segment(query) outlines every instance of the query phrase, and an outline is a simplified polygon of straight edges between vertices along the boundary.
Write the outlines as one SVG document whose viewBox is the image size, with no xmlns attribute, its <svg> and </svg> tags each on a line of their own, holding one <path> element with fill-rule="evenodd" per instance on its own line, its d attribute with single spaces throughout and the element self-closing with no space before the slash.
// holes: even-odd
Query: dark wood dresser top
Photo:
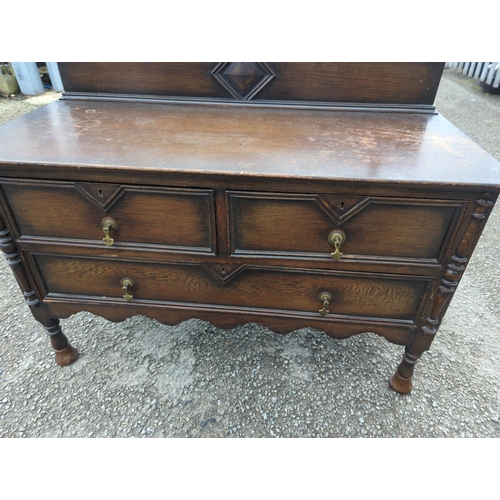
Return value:
<svg viewBox="0 0 500 500">
<path fill-rule="evenodd" d="M 407 185 L 426 183 L 431 187 L 459 188 L 464 185 L 500 188 L 500 166 L 491 156 L 440 115 L 415 113 L 282 109 L 252 107 L 138 103 L 95 101 L 61 100 L 4 125 L 0 130 L 0 163 L 2 176 L 52 177 L 58 165 L 66 165 L 65 174 L 76 178 L 96 169 L 112 167 L 126 171 L 165 171 L 170 173 L 219 174 L 249 177 L 263 177 L 350 181 L 362 181 L 368 183 L 403 183 Z"/>
</svg>

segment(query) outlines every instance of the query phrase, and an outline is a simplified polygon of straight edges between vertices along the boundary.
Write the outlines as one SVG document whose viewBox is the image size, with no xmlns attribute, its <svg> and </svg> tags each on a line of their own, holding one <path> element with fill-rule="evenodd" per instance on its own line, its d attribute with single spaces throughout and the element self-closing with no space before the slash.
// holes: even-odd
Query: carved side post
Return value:
<svg viewBox="0 0 500 500">
<path fill-rule="evenodd" d="M 391 388 L 402 394 L 406 394 L 412 391 L 412 379 L 415 365 L 424 351 L 428 350 L 434 338 L 447 306 L 465 270 L 479 225 L 486 216 L 485 212 L 494 205 L 491 193 L 483 193 L 481 199 L 475 201 L 476 209 L 471 215 L 472 219 L 455 252 L 443 273 L 432 307 L 429 317 L 425 320 L 425 324 L 420 328 L 412 345 L 405 348 L 403 360 L 389 381 Z"/>
<path fill-rule="evenodd" d="M 59 324 L 59 320 L 54 318 L 50 318 L 46 310 L 40 302 L 30 284 L 24 265 L 23 261 L 6 225 L 0 216 L 0 248 L 13 272 L 23 293 L 27 304 L 30 308 L 36 320 L 40 322 L 46 330 L 50 338 L 52 346 L 55 352 L 56 363 L 61 366 L 73 363 L 78 358 L 78 352 L 70 344 L 67 338 L 63 333 Z"/>
</svg>

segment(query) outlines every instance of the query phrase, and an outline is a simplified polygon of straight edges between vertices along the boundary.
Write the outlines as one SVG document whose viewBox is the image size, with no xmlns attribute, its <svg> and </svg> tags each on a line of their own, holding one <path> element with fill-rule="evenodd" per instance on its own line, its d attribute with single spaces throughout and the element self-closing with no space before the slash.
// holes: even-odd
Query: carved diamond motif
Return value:
<svg viewBox="0 0 500 500">
<path fill-rule="evenodd" d="M 225 62 L 223 63 L 218 63 L 212 73 L 215 79 L 228 90 L 232 96 L 239 100 L 250 100 L 260 91 L 276 76 L 271 69 L 266 63 L 242 62 Z"/>
</svg>

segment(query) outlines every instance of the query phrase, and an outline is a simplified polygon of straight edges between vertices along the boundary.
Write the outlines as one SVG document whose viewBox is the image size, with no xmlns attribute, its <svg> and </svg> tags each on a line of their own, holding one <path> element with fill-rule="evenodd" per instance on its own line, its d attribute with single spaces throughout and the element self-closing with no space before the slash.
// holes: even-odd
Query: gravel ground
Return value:
<svg viewBox="0 0 500 500">
<path fill-rule="evenodd" d="M 432 346 L 416 367 L 413 393 L 402 397 L 389 389 L 387 381 L 401 359 L 402 349 L 370 333 L 337 342 L 320 332 L 305 328 L 283 337 L 252 323 L 226 332 L 205 322 L 191 320 L 170 328 L 141 316 L 116 324 L 85 312 L 61 321 L 64 330 L 81 355 L 78 361 L 69 367 L 57 368 L 43 328 L 33 319 L 4 259 L 0 260 L 1 291 L 0 308 L 0 437 L 500 437 L 500 318 L 499 297 L 500 269 L 490 261 L 500 244 L 500 222 L 498 205 L 493 213 Z M 445 71 L 436 102 L 441 113 L 500 160 L 500 96 L 483 95 L 476 82 Z M 48 91 L 45 96 L 23 100 L 0 99 L 0 123 L 7 121 L 59 97 Z"/>
</svg>

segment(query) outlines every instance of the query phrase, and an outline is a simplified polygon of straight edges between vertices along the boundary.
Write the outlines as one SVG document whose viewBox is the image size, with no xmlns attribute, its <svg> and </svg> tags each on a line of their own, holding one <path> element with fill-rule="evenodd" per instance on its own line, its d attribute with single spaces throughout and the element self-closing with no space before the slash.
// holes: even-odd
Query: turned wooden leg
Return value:
<svg viewBox="0 0 500 500">
<path fill-rule="evenodd" d="M 403 360 L 390 380 L 390 387 L 400 394 L 406 394 L 412 391 L 412 378 L 415 365 L 423 352 L 429 349 L 445 312 L 464 272 L 477 238 L 476 234 L 487 218 L 486 212 L 490 210 L 494 204 L 491 193 L 482 193 L 481 198 L 475 201 L 476 206 L 470 214 L 471 219 L 454 252 L 446 266 L 433 296 L 430 312 L 427 317 L 422 318 L 415 339 L 411 346 L 406 347 Z"/>
<path fill-rule="evenodd" d="M 50 322 L 43 325 L 50 337 L 52 347 L 55 352 L 55 360 L 58 365 L 63 366 L 72 364 L 78 357 L 78 353 L 76 349 L 72 347 L 67 338 L 63 333 L 58 319 L 52 319 Z"/>
<path fill-rule="evenodd" d="M 390 387 L 395 391 L 401 394 L 406 394 L 410 393 L 413 387 L 412 380 L 415 365 L 418 361 L 421 355 L 414 352 L 408 347 L 406 347 L 403 356 L 403 360 L 389 380 Z"/>
<path fill-rule="evenodd" d="M 29 270 L 21 255 L 9 230 L 6 226 L 4 219 L 0 216 L 0 249 L 3 253 L 15 276 L 24 295 L 25 301 L 30 308 L 35 319 L 43 325 L 51 339 L 51 345 L 55 351 L 57 364 L 63 366 L 73 363 L 78 358 L 78 353 L 69 343 L 68 339 L 62 332 L 58 319 L 51 318 L 32 287 Z"/>
</svg>

